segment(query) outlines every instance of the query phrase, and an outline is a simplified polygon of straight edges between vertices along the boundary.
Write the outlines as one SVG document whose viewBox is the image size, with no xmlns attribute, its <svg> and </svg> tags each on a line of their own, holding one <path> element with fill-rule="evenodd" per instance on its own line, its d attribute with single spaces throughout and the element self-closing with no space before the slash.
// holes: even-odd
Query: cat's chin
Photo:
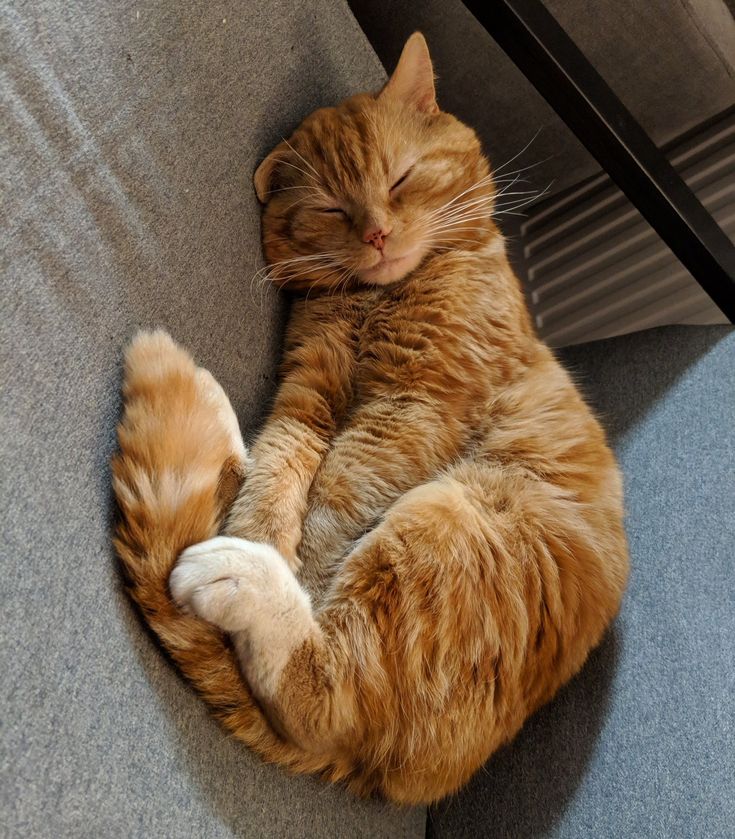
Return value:
<svg viewBox="0 0 735 839">
<path fill-rule="evenodd" d="M 395 258 L 383 258 L 373 267 L 361 269 L 358 273 L 359 279 L 365 283 L 375 285 L 386 285 L 400 280 L 417 267 L 423 258 L 424 254 L 421 248 L 417 248 Z"/>
</svg>

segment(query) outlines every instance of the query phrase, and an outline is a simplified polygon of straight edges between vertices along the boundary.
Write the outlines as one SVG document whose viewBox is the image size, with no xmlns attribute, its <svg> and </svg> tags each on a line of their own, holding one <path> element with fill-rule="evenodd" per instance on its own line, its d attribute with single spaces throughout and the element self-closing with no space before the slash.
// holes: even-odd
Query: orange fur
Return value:
<svg viewBox="0 0 735 839">
<path fill-rule="evenodd" d="M 254 180 L 264 207 L 264 244 L 273 282 L 308 294 L 293 303 L 278 397 L 265 427 L 246 458 L 225 394 L 163 333 L 139 336 L 127 354 L 124 419 L 113 473 L 121 514 L 116 544 L 144 615 L 180 667 L 230 730 L 267 759 L 299 772 L 318 772 L 362 794 L 377 792 L 404 804 L 433 801 L 455 790 L 580 668 L 619 608 L 628 570 L 620 475 L 601 428 L 552 354 L 535 336 L 492 215 L 508 196 L 509 179 L 492 176 L 473 131 L 436 108 L 428 51 L 420 35 L 410 38 L 395 74 L 379 96 L 362 95 L 312 115 L 264 161 Z M 386 234 L 383 249 L 366 242 L 364 232 L 377 226 Z M 228 508 L 223 537 L 214 538 Z"/>
</svg>

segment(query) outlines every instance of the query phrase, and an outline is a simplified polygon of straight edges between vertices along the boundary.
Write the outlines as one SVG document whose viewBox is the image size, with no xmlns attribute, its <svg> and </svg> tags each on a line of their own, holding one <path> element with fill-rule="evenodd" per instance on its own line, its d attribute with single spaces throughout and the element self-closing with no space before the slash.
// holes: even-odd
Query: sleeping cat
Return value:
<svg viewBox="0 0 735 839">
<path fill-rule="evenodd" d="M 436 105 L 431 62 L 424 39 L 418 32 L 408 40 L 392 78 L 378 95 L 359 95 L 314 113 L 258 167 L 254 182 L 263 210 L 263 242 L 271 281 L 296 293 L 288 328 L 280 387 L 266 424 L 248 453 L 229 402 L 217 383 L 162 331 L 139 335 L 127 352 L 119 453 L 114 460 L 114 484 L 121 514 L 115 541 L 135 598 L 166 649 L 229 730 L 264 757 L 295 772 L 317 772 L 362 794 L 377 793 L 401 803 L 431 802 L 455 790 L 579 669 L 618 610 L 628 571 L 620 475 L 603 433 L 565 371 L 535 335 L 493 215 L 517 199 L 514 174 L 492 173 L 474 132 Z"/>
</svg>

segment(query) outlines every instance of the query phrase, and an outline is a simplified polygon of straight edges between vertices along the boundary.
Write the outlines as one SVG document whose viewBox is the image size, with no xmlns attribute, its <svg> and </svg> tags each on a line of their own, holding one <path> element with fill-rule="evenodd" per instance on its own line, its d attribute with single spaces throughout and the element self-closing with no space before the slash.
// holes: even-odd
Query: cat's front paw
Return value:
<svg viewBox="0 0 735 839">
<path fill-rule="evenodd" d="M 174 600 L 182 610 L 193 613 L 229 633 L 247 630 L 262 609 L 286 569 L 284 561 L 274 549 L 268 545 L 232 537 L 220 536 L 187 548 L 180 556 L 169 578 L 169 587 Z"/>
</svg>

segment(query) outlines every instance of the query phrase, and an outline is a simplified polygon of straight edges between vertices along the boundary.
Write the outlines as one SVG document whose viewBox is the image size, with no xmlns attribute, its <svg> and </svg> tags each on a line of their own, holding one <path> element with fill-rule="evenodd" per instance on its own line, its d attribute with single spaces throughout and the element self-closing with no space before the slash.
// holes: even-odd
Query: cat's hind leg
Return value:
<svg viewBox="0 0 735 839">
<path fill-rule="evenodd" d="M 389 509 L 379 526 L 360 540 L 344 561 L 322 606 L 316 613 L 284 559 L 270 547 L 225 536 L 184 551 L 171 577 L 171 590 L 177 602 L 232 634 L 246 678 L 277 729 L 305 751 L 350 765 L 350 784 L 363 792 L 378 791 L 402 803 L 429 802 L 454 791 L 499 746 L 514 735 L 526 717 L 578 669 L 616 611 L 626 579 L 619 535 L 590 528 L 587 506 L 521 469 L 467 463 L 405 494 Z"/>
<path fill-rule="evenodd" d="M 463 724 L 493 726 L 485 717 L 500 629 L 483 587 L 493 587 L 492 572 L 481 567 L 490 534 L 459 483 L 443 478 L 410 491 L 391 508 L 380 525 L 360 541 L 346 559 L 322 608 L 317 613 L 284 559 L 270 546 L 230 537 L 218 537 L 184 551 L 170 577 L 171 592 L 178 604 L 231 634 L 247 681 L 276 728 L 306 752 L 352 764 L 351 785 L 364 793 L 378 791 L 405 803 L 432 800 L 456 787 L 463 778 L 448 779 L 454 737 L 464 740 Z M 483 684 L 469 709 L 462 694 L 468 677 Z M 475 768 L 487 753 L 485 737 L 471 766 Z M 452 723 L 444 731 L 436 719 L 442 715 Z M 402 785 L 400 775 L 414 776 L 415 783 Z M 437 765 L 437 776 L 426 768 Z"/>
</svg>

